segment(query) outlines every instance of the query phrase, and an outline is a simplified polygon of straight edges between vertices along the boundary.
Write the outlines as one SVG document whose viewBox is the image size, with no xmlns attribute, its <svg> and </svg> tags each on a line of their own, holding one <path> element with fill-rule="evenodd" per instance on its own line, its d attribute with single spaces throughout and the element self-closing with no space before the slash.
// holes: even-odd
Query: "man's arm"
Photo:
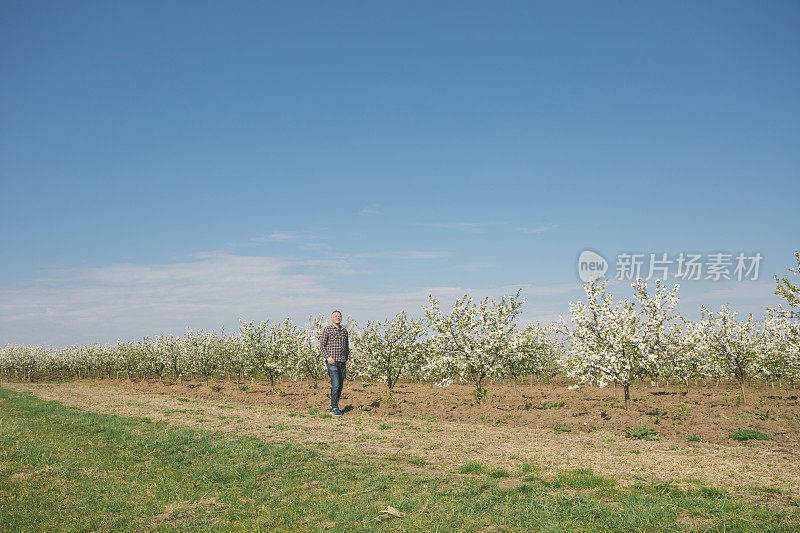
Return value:
<svg viewBox="0 0 800 533">
<path fill-rule="evenodd" d="M 328 338 L 327 329 L 323 329 L 322 333 L 320 335 L 320 352 L 323 357 L 326 361 L 329 356 L 326 349 Z"/>
<path fill-rule="evenodd" d="M 321 334 L 320 347 L 321 354 L 323 358 L 326 363 L 333 364 L 329 361 L 333 361 L 332 357 L 327 351 L 327 347 L 329 340 L 329 332 L 326 327 Z"/>
</svg>

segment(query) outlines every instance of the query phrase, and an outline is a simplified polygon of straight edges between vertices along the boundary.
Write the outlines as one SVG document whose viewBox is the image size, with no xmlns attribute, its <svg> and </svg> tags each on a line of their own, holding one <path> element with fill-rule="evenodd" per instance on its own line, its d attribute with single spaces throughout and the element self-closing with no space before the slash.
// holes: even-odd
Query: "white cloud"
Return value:
<svg viewBox="0 0 800 533">
<path fill-rule="evenodd" d="M 298 245 L 297 247 L 299 250 L 310 251 L 316 251 L 327 250 L 331 248 L 330 244 L 325 243 L 313 242 L 309 242 L 311 243 L 306 243 Z"/>
<path fill-rule="evenodd" d="M 292 232 L 277 230 L 273 230 L 270 234 L 252 238 L 252 241 L 257 242 L 282 242 L 295 241 L 309 238 L 308 234 L 297 232 Z"/>
<path fill-rule="evenodd" d="M 436 223 L 411 223 L 414 225 L 419 225 L 423 226 L 457 230 L 472 233 L 485 233 L 486 229 L 491 226 L 509 224 L 506 222 L 477 222 L 464 221 L 460 222 Z"/>
<path fill-rule="evenodd" d="M 564 315 L 566 320 L 569 321 L 569 312 L 567 308 L 567 311 L 562 313 L 550 312 L 541 312 L 530 316 L 527 320 L 521 321 L 520 325 L 523 326 L 529 324 L 534 324 L 538 323 L 544 325 L 552 323 L 559 320 L 560 316 Z"/>
<path fill-rule="evenodd" d="M 223 320 L 251 316 L 265 316 L 276 310 L 325 294 L 327 290 L 320 284 L 320 276 L 288 272 L 293 264 L 284 258 L 239 256 L 224 253 L 217 253 L 196 261 L 155 266 L 121 265 L 61 272 L 58 278 L 43 278 L 15 288 L 0 288 L 0 336 L 13 342 L 20 338 L 59 339 L 47 342 L 69 343 L 137 336 L 159 332 L 181 330 L 190 325 L 194 327 L 218 327 Z"/>
<path fill-rule="evenodd" d="M 228 333 L 238 328 L 238 320 L 279 320 L 288 317 L 297 322 L 304 322 L 309 315 L 338 308 L 360 320 L 391 317 L 402 310 L 421 317 L 420 306 L 427 303 L 429 294 L 436 295 L 445 307 L 466 293 L 477 299 L 488 295 L 493 298 L 515 292 L 517 287 L 472 288 L 452 287 L 429 287 L 389 293 L 342 291 L 330 289 L 328 283 L 328 273 L 349 268 L 349 262 L 338 260 L 296 260 L 280 257 L 242 256 L 219 251 L 196 255 L 194 260 L 162 265 L 121 264 L 95 268 L 63 270 L 11 287 L 0 287 L 0 342 L 61 345 L 128 340 L 165 333 L 182 333 L 187 327 L 218 329 L 223 325 Z M 528 296 L 559 294 L 575 286 L 550 287 L 522 286 Z M 321 269 L 315 274 L 298 273 L 310 267 Z"/>
<path fill-rule="evenodd" d="M 373 204 L 369 204 L 360 210 L 359 213 L 361 215 L 373 215 L 381 213 L 380 205 L 376 203 L 371 203 Z"/>
<path fill-rule="evenodd" d="M 544 225 L 540 226 L 531 228 L 526 227 L 522 227 L 516 228 L 520 233 L 527 234 L 540 234 L 556 227 L 552 225 Z"/>
<path fill-rule="evenodd" d="M 351 262 L 345 259 L 308 259 L 306 260 L 299 260 L 294 264 L 310 267 L 316 269 L 322 270 L 328 273 L 334 273 L 338 275 L 351 275 L 364 273 L 363 271 L 355 268 Z"/>
<path fill-rule="evenodd" d="M 452 253 L 443 251 L 382 251 L 380 252 L 363 252 L 354 254 L 353 256 L 359 258 L 371 258 L 404 259 L 412 260 L 417 259 L 436 259 L 449 257 Z"/>
<path fill-rule="evenodd" d="M 453 272 L 477 272 L 489 268 L 493 267 L 497 267 L 497 263 L 487 262 L 477 262 L 473 263 L 460 263 L 452 264 L 447 267 L 447 270 Z"/>
<path fill-rule="evenodd" d="M 705 292 L 695 297 L 687 298 L 687 301 L 703 301 L 729 299 L 763 299 L 774 300 L 778 297 L 774 296 L 775 283 L 751 282 L 732 282 L 723 282 L 717 285 L 711 287 Z"/>
<path fill-rule="evenodd" d="M 563 294 L 574 292 L 580 293 L 583 292 L 581 285 L 577 283 L 571 283 L 549 286 L 522 285 L 524 293 L 529 296 L 547 296 Z"/>
</svg>

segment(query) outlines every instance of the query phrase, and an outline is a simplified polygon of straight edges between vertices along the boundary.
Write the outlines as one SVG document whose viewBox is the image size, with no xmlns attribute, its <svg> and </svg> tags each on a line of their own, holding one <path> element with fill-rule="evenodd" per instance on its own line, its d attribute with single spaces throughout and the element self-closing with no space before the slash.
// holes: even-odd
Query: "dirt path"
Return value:
<svg viewBox="0 0 800 533">
<path fill-rule="evenodd" d="M 503 467 L 514 473 L 524 460 L 544 467 L 542 475 L 546 478 L 548 469 L 588 467 L 599 473 L 618 478 L 623 485 L 633 483 L 636 477 L 676 482 L 678 486 L 691 486 L 696 480 L 727 488 L 737 494 L 753 498 L 752 487 L 776 487 L 782 493 L 758 496 L 774 502 L 800 497 L 800 455 L 797 447 L 773 441 L 739 444 L 692 442 L 669 438 L 659 441 L 626 440 L 619 432 L 607 428 L 556 434 L 550 429 L 514 425 L 510 426 L 441 420 L 428 416 L 421 418 L 353 410 L 340 418 L 321 418 L 319 413 L 290 406 L 249 404 L 227 398 L 202 398 L 181 396 L 182 391 L 166 388 L 167 392 L 142 391 L 118 382 L 15 383 L 5 381 L 0 386 L 12 389 L 29 391 L 42 398 L 91 411 L 130 416 L 143 416 L 210 430 L 216 430 L 238 435 L 254 435 L 270 441 L 296 441 L 310 445 L 327 454 L 382 463 L 389 461 L 409 470 L 438 474 L 449 472 L 469 460 L 476 460 L 493 467 Z M 517 483 L 513 478 L 504 483 Z"/>
</svg>

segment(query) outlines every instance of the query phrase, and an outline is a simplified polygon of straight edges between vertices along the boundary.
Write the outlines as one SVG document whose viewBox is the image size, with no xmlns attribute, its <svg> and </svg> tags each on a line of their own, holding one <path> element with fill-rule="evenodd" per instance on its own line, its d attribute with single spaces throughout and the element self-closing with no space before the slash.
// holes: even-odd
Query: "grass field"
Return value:
<svg viewBox="0 0 800 533">
<path fill-rule="evenodd" d="M 615 479 L 578 468 L 546 472 L 530 462 L 513 472 L 474 462 L 442 474 L 409 473 L 396 466 L 341 456 L 337 461 L 309 447 L 180 426 L 154 420 L 86 412 L 22 392 L 0 388 L 0 531 L 173 530 L 337 531 L 397 530 L 446 531 L 667 531 L 671 530 L 800 531 L 799 508 L 760 505 L 732 497 L 722 489 L 702 485 L 688 491 L 653 479 L 623 489 Z M 406 515 L 375 521 L 388 505 Z M 511 476 L 521 482 L 505 489 L 502 482 Z"/>
</svg>

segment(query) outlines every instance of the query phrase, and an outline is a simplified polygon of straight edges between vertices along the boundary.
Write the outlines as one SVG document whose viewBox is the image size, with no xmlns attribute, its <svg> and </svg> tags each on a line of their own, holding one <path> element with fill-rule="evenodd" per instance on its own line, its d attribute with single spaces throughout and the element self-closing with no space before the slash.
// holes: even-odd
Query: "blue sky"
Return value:
<svg viewBox="0 0 800 533">
<path fill-rule="evenodd" d="M 193 328 L 237 328 L 238 319 L 296 320 L 337 307 L 359 320 L 383 318 L 404 309 L 416 314 L 430 292 L 449 302 L 458 295 L 498 296 L 522 287 L 527 299 L 523 321 L 551 321 L 582 295 L 575 260 L 582 249 L 598 250 L 612 263 L 617 253 L 760 253 L 764 256 L 758 281 L 684 281 L 680 310 L 694 318 L 702 305 L 729 303 L 745 314 L 778 303 L 771 276 L 784 273 L 800 245 L 797 201 L 800 191 L 800 36 L 800 6 L 795 2 L 553 2 L 280 2 L 6 2 L 0 11 L 0 341 L 57 345 L 126 339 Z M 619 283 L 614 294 L 630 296 L 626 284 Z"/>
</svg>

